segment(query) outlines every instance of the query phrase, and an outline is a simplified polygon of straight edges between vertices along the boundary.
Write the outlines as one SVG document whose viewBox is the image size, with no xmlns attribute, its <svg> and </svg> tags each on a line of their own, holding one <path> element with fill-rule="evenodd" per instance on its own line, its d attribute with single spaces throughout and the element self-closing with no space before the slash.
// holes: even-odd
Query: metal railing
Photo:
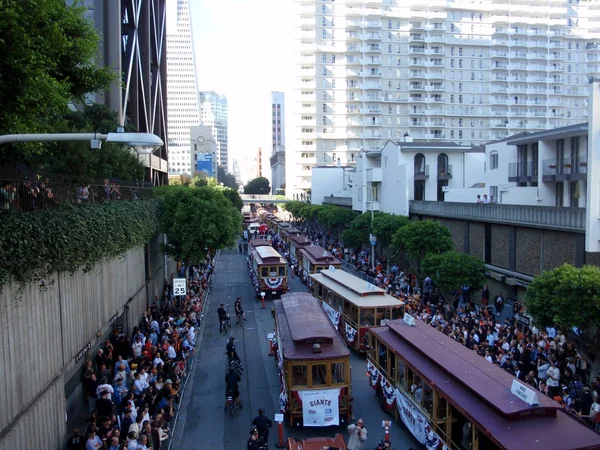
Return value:
<svg viewBox="0 0 600 450">
<path fill-rule="evenodd" d="M 429 178 L 429 165 L 415 165 L 414 170 L 414 175 L 415 179 L 425 179 Z"/>
<path fill-rule="evenodd" d="M 366 274 L 365 272 L 358 269 L 352 264 L 344 260 L 341 261 L 341 266 L 343 270 L 350 274 L 362 279 L 372 284 L 376 284 L 374 282 L 374 278 Z"/>
<path fill-rule="evenodd" d="M 134 200 L 144 200 L 152 197 L 152 183 L 145 181 L 136 182 L 113 179 L 100 180 L 87 183 L 76 183 L 62 175 L 33 170 L 24 166 L 0 167 L 0 212 L 16 209 L 27 211 L 34 211 L 56 207 L 61 203 L 84 204 L 92 204 L 107 201 Z"/>
<path fill-rule="evenodd" d="M 509 163 L 509 178 L 525 178 L 534 177 L 534 178 L 538 176 L 538 161 L 529 161 L 525 162 Z"/>
<path fill-rule="evenodd" d="M 576 208 L 495 204 L 460 203 L 456 202 L 418 201 L 414 200 L 410 204 L 410 213 L 421 215 L 487 222 L 566 230 L 568 231 L 585 232 L 586 213 L 585 208 Z"/>
<path fill-rule="evenodd" d="M 547 176 L 558 175 L 587 174 L 587 156 L 576 157 L 574 156 L 561 159 L 550 159 L 542 161 L 542 174 Z"/>
</svg>

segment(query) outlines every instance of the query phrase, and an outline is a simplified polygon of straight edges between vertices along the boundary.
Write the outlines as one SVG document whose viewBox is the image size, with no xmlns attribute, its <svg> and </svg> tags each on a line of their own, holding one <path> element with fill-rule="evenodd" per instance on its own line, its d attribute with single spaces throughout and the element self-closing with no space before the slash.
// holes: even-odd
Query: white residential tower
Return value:
<svg viewBox="0 0 600 450">
<path fill-rule="evenodd" d="M 407 134 L 416 141 L 450 141 L 462 146 L 477 145 L 523 131 L 539 131 L 587 121 L 588 77 L 599 74 L 600 42 L 600 2 L 585 0 L 296 0 L 297 26 L 297 69 L 293 103 L 295 124 L 288 145 L 288 191 L 299 192 L 310 189 L 310 171 L 313 166 L 327 164 L 353 164 L 360 150 L 380 150 L 388 139 L 400 140 Z"/>
</svg>

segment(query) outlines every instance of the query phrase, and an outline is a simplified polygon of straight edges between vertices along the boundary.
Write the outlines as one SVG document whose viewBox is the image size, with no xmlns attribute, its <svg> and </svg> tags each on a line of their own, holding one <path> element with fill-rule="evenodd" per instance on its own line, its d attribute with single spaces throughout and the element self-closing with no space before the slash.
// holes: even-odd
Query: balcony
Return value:
<svg viewBox="0 0 600 450">
<path fill-rule="evenodd" d="M 371 183 L 375 182 L 378 183 L 382 182 L 382 169 L 380 168 L 370 168 L 366 170 L 366 179 L 367 183 Z"/>
<path fill-rule="evenodd" d="M 515 182 L 527 182 L 538 181 L 538 161 L 529 161 L 525 162 L 509 163 L 509 168 L 508 181 Z"/>
<path fill-rule="evenodd" d="M 452 165 L 447 165 L 449 166 L 438 166 L 438 170 L 437 179 L 440 180 L 448 180 L 452 179 L 452 173 L 453 173 L 452 169 Z"/>
<path fill-rule="evenodd" d="M 575 156 L 557 160 L 555 159 L 544 160 L 542 164 L 542 181 L 578 181 L 587 179 L 587 156 L 577 157 Z"/>
<path fill-rule="evenodd" d="M 410 214 L 458 219 L 491 223 L 496 223 L 579 232 L 585 232 L 585 223 L 586 219 L 585 208 L 572 208 L 543 206 L 491 204 L 483 205 L 475 203 L 462 203 L 427 201 L 410 201 Z"/>
<path fill-rule="evenodd" d="M 414 169 L 414 180 L 425 180 L 429 179 L 429 165 L 422 165 L 420 166 L 415 166 Z"/>
<path fill-rule="evenodd" d="M 323 204 L 327 204 L 344 207 L 351 208 L 352 206 L 352 198 L 350 197 L 339 197 L 331 196 L 329 197 L 324 197 L 323 200 Z"/>
</svg>

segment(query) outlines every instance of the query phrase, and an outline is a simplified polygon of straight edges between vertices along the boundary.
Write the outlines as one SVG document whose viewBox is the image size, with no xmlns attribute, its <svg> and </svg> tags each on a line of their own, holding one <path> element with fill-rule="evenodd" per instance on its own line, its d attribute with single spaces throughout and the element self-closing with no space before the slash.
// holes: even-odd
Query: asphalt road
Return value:
<svg viewBox="0 0 600 450">
<path fill-rule="evenodd" d="M 280 389 L 275 362 L 269 354 L 268 334 L 273 332 L 274 324 L 271 314 L 271 301 L 266 301 L 266 309 L 261 309 L 261 302 L 255 299 L 254 291 L 247 272 L 246 257 L 232 249 L 223 251 L 217 260 L 213 286 L 205 312 L 205 324 L 197 349 L 198 354 L 192 374 L 186 386 L 171 449 L 186 450 L 244 450 L 249 436 L 250 425 L 259 408 L 264 408 L 271 419 L 279 411 L 279 395 Z M 351 360 L 352 384 L 355 416 L 364 418 L 369 435 L 367 449 L 374 449 L 384 433 L 381 422 L 391 418 L 381 410 L 366 376 L 366 362 L 364 358 L 353 354 Z M 236 349 L 246 368 L 240 387 L 242 407 L 232 418 L 224 409 L 224 380 L 226 369 L 225 345 L 229 335 L 234 336 Z M 220 303 L 225 303 L 227 311 L 233 312 L 233 304 L 237 296 L 241 297 L 248 320 L 241 328 L 232 321 L 232 328 L 225 334 L 219 332 L 217 309 Z M 393 448 L 397 450 L 405 450 L 410 447 L 416 450 L 423 448 L 403 425 L 393 423 L 390 435 Z M 346 430 L 340 427 L 324 428 L 294 428 L 284 427 L 284 437 L 303 438 L 317 436 L 332 436 L 339 431 L 347 438 Z M 306 291 L 305 287 L 298 278 L 290 279 L 291 291 Z M 274 450 L 277 440 L 277 426 L 270 431 L 269 448 Z"/>
</svg>

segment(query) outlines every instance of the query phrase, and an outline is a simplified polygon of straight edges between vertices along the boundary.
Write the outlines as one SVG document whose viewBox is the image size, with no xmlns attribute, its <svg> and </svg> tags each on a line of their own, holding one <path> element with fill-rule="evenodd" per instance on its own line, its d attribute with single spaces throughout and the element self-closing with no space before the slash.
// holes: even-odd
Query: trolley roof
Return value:
<svg viewBox="0 0 600 450">
<path fill-rule="evenodd" d="M 320 246 L 315 245 L 311 245 L 302 248 L 300 252 L 313 264 L 330 265 L 342 265 L 339 259 L 335 257 L 329 252 Z"/>
<path fill-rule="evenodd" d="M 291 240 L 295 246 L 299 247 L 303 247 L 308 246 L 311 244 L 311 240 L 302 235 L 298 236 L 299 235 L 291 235 L 289 238 L 290 242 Z"/>
<path fill-rule="evenodd" d="M 286 264 L 285 260 L 273 247 L 269 246 L 260 246 L 252 253 L 256 256 L 258 264 Z"/>
<path fill-rule="evenodd" d="M 266 240 L 256 238 L 258 239 L 251 239 L 249 242 L 249 243 L 252 247 L 257 248 L 263 246 L 271 246 L 271 244 Z"/>
<path fill-rule="evenodd" d="M 326 313 L 319 303 L 310 293 L 290 293 L 282 295 L 281 300 L 273 300 L 276 312 L 279 336 L 279 342 L 287 359 L 298 360 L 307 360 L 330 359 L 350 356 L 350 352 L 346 345 L 333 326 Z M 321 353 L 313 353 L 313 343 L 321 344 Z"/>
<path fill-rule="evenodd" d="M 334 272 L 328 269 L 320 271 L 321 273 L 309 275 L 312 279 L 359 307 L 383 307 L 390 306 L 394 307 L 404 305 L 404 302 L 392 296 L 387 294 L 380 288 L 373 286 L 373 291 L 366 287 L 366 282 L 358 278 L 344 272 L 336 269 L 335 273 L 342 274 L 337 276 L 338 281 L 326 276 Z M 345 278 L 348 284 L 339 282 Z"/>
<path fill-rule="evenodd" d="M 571 417 L 559 404 L 542 394 L 538 395 L 539 406 L 530 406 L 510 392 L 514 377 L 434 328 L 418 320 L 413 327 L 401 320 L 389 321 L 386 327 L 371 327 L 371 332 L 384 343 L 397 352 L 428 382 L 484 428 L 507 449 L 556 450 L 567 448 L 599 448 L 600 440 L 594 432 Z"/>
</svg>

